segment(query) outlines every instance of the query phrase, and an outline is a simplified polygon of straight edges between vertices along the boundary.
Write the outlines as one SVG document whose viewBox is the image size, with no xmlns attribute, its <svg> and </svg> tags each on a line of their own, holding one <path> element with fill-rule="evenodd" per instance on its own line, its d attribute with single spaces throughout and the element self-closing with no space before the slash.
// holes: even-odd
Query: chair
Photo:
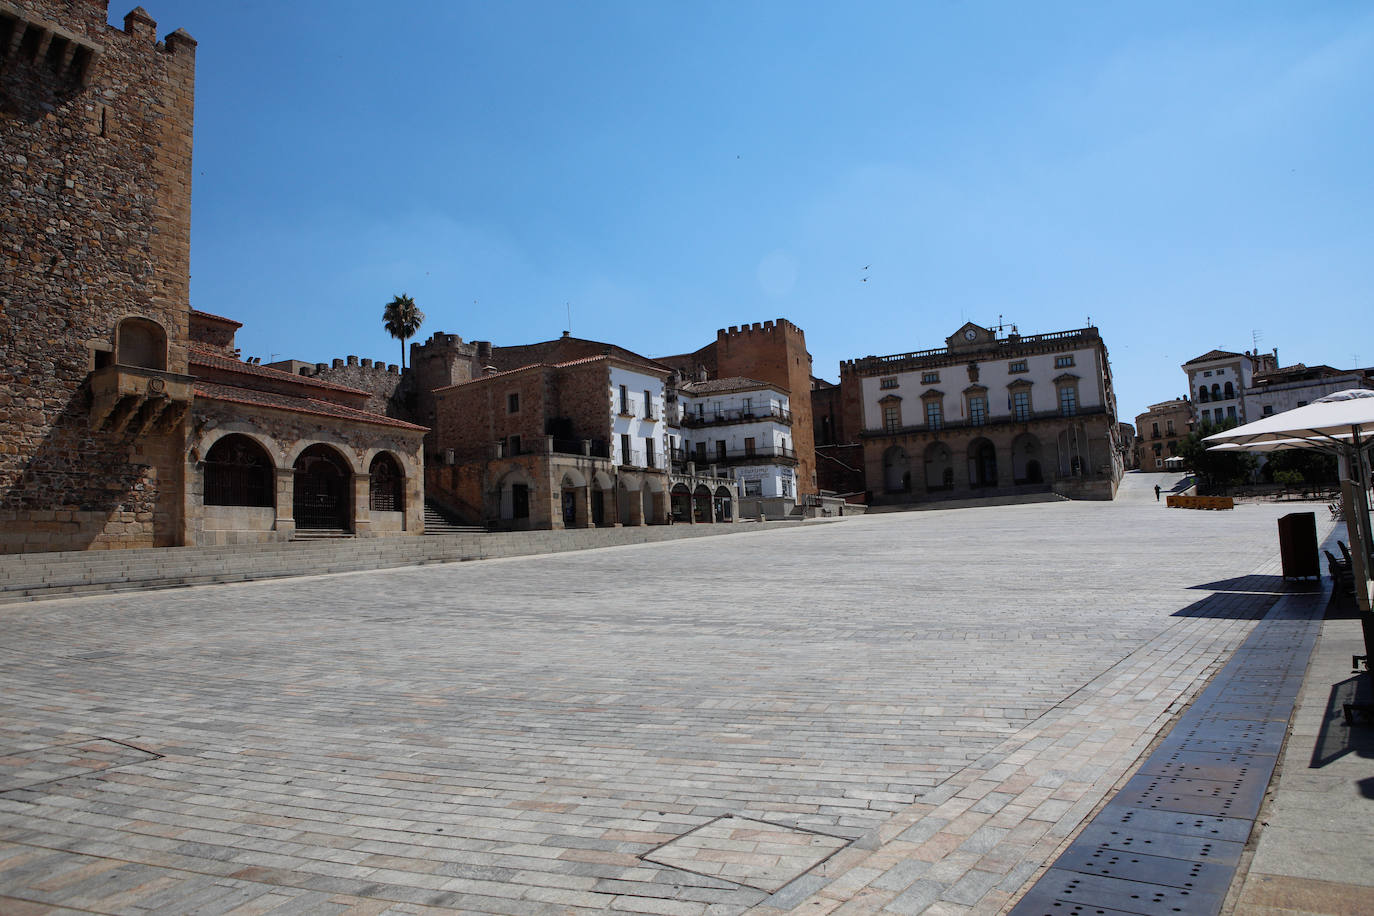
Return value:
<svg viewBox="0 0 1374 916">
<path fill-rule="evenodd" d="M 1337 590 L 1354 592 L 1354 577 L 1350 566 L 1337 558 L 1328 550 L 1324 550 L 1328 563 L 1329 572 Z"/>
</svg>

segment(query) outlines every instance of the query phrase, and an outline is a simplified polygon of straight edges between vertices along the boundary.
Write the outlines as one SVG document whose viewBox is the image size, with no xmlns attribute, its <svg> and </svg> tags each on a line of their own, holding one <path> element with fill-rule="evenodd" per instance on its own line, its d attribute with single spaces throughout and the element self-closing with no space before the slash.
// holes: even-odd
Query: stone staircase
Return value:
<svg viewBox="0 0 1374 916">
<path fill-rule="evenodd" d="M 485 527 L 465 524 L 453 516 L 436 503 L 426 498 L 424 506 L 424 535 L 447 535 L 481 533 L 486 531 Z"/>
<path fill-rule="evenodd" d="M 523 532 L 461 532 L 442 537 L 412 537 L 328 538 L 214 547 L 177 547 L 0 555 L 0 606 L 34 600 L 368 570 L 531 555 L 712 536 L 753 533 L 764 530 L 812 525 L 818 522 L 783 521 L 748 524 L 681 525 Z"/>
<path fill-rule="evenodd" d="M 871 505 L 867 510 L 868 514 L 895 512 L 935 510 L 1031 504 L 1053 502 L 1070 501 L 1067 497 L 1039 488 L 1031 492 L 1008 492 L 1011 488 L 1000 491 L 992 491 L 985 495 L 978 497 L 939 499 L 916 503 Z"/>
</svg>

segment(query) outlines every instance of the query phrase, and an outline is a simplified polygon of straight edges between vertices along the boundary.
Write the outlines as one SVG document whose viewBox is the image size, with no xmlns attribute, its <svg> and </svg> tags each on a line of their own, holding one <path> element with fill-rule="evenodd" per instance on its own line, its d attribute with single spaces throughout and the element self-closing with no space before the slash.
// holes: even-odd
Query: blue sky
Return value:
<svg viewBox="0 0 1374 916">
<path fill-rule="evenodd" d="M 1180 363 L 1209 349 L 1277 348 L 1283 364 L 1373 365 L 1374 191 L 1370 170 L 1374 130 L 1374 8 L 1363 2 L 1066 3 L 918 2 L 413 2 L 144 0 L 163 35 L 181 26 L 199 40 L 192 248 L 192 306 L 245 322 L 238 341 L 245 356 L 323 361 L 349 354 L 398 362 L 400 345 L 380 327 L 381 308 L 396 292 L 410 293 L 428 316 L 418 339 L 440 330 L 506 345 L 556 337 L 567 327 L 652 356 L 698 348 L 727 326 L 784 316 L 804 328 L 817 375 L 836 380 L 840 359 L 936 347 L 966 319 L 1037 333 L 1097 324 L 1111 352 L 1122 419 L 1185 390 Z"/>
</svg>

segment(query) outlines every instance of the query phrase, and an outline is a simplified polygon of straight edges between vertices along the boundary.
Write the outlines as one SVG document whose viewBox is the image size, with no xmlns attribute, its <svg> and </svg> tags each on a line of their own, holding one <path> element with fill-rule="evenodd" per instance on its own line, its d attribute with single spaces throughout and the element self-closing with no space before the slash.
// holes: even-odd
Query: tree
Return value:
<svg viewBox="0 0 1374 916">
<path fill-rule="evenodd" d="M 424 313 L 418 309 L 412 297 L 405 294 L 396 295 L 385 307 L 383 315 L 384 326 L 391 336 L 401 341 L 402 369 L 405 369 L 405 341 L 416 333 L 424 320 Z"/>
<path fill-rule="evenodd" d="M 1178 445 L 1178 453 L 1198 476 L 1202 489 L 1212 490 L 1246 483 L 1257 464 L 1256 458 L 1249 453 L 1237 450 L 1219 453 L 1208 451 L 1208 445 L 1201 440 L 1213 434 L 1237 425 L 1235 421 L 1227 420 L 1217 426 L 1205 421 L 1196 429 L 1190 432 Z"/>
</svg>

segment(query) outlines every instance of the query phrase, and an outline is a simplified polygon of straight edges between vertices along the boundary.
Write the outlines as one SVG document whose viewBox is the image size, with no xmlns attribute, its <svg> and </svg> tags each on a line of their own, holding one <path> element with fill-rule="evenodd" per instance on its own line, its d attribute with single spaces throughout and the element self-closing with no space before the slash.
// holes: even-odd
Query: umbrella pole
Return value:
<svg viewBox="0 0 1374 916">
<path fill-rule="evenodd" d="M 1352 431 L 1351 454 L 1348 463 L 1352 479 L 1347 500 L 1347 530 L 1352 542 L 1352 571 L 1356 586 L 1357 605 L 1360 611 L 1367 613 L 1371 612 L 1368 565 L 1371 546 L 1370 512 L 1368 500 L 1369 477 L 1365 464 L 1359 426 L 1353 426 Z"/>
</svg>

